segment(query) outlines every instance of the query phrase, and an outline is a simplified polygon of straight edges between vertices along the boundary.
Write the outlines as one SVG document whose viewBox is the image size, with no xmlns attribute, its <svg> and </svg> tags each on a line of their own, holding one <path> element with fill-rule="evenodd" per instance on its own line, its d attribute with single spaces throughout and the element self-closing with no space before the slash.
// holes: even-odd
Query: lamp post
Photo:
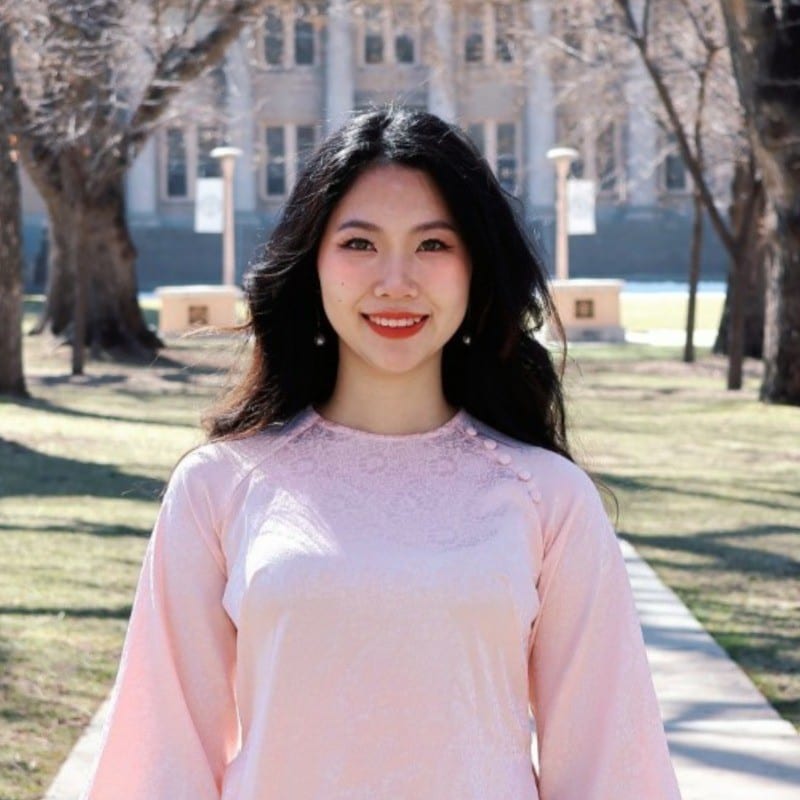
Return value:
<svg viewBox="0 0 800 800">
<path fill-rule="evenodd" d="M 567 280 L 569 275 L 569 261 L 567 224 L 568 216 L 566 183 L 571 163 L 579 156 L 578 151 L 570 147 L 555 147 L 547 151 L 546 156 L 550 161 L 554 162 L 556 173 L 556 251 L 555 256 L 556 278 L 560 280 Z"/>
<path fill-rule="evenodd" d="M 235 238 L 234 215 L 233 181 L 236 158 L 243 154 L 241 149 L 235 147 L 221 146 L 213 149 L 210 153 L 211 157 L 219 159 L 223 181 L 223 204 L 224 210 L 223 233 L 223 284 L 232 286 L 235 282 Z"/>
</svg>

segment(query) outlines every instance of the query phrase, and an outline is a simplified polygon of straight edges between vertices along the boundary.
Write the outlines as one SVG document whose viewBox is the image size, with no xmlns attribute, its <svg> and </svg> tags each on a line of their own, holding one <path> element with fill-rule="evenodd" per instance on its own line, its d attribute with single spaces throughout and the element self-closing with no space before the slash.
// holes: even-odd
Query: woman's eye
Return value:
<svg viewBox="0 0 800 800">
<path fill-rule="evenodd" d="M 372 243 L 368 240 L 358 237 L 354 237 L 343 243 L 342 247 L 349 249 L 362 251 L 370 249 L 372 247 Z"/>
<path fill-rule="evenodd" d="M 419 249 L 426 251 L 441 251 L 450 249 L 449 246 L 439 239 L 426 239 L 420 244 Z"/>
</svg>

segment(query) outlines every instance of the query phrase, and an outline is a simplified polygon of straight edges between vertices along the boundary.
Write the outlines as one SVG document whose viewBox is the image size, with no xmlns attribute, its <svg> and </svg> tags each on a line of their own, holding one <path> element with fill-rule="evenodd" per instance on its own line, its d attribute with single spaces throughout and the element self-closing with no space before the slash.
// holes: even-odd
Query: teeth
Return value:
<svg viewBox="0 0 800 800">
<path fill-rule="evenodd" d="M 371 322 L 378 325 L 388 327 L 408 327 L 419 323 L 422 319 L 422 317 L 407 318 L 401 319 L 392 319 L 370 316 L 369 318 Z"/>
</svg>

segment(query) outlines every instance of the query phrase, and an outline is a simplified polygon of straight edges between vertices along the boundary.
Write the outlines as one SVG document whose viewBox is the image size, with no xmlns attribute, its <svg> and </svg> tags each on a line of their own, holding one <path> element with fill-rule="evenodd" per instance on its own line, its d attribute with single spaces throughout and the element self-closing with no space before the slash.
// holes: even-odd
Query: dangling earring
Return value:
<svg viewBox="0 0 800 800">
<path fill-rule="evenodd" d="M 470 334 L 466 333 L 464 333 L 461 338 L 464 345 L 467 346 L 471 345 L 472 339 Z"/>
<path fill-rule="evenodd" d="M 317 331 L 314 337 L 314 344 L 318 347 L 324 346 L 326 342 L 326 338 L 321 328 L 319 306 L 316 310 L 316 315 Z"/>
</svg>

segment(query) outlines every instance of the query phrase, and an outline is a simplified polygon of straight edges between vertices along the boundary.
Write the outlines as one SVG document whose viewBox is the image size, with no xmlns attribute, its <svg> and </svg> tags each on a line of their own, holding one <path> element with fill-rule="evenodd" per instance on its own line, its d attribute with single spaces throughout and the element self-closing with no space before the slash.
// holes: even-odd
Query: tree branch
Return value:
<svg viewBox="0 0 800 800">
<path fill-rule="evenodd" d="M 249 21 L 249 16 L 257 12 L 267 4 L 268 0 L 236 0 L 229 9 L 221 15 L 217 24 L 206 36 L 187 49 L 173 45 L 162 55 L 156 67 L 154 75 L 131 119 L 123 138 L 122 151 L 128 163 L 132 163 L 146 141 L 152 127 L 166 111 L 172 98 L 180 92 L 186 83 L 196 78 L 222 57 L 227 47 L 239 34 Z"/>
<path fill-rule="evenodd" d="M 638 50 L 644 66 L 653 83 L 655 89 L 669 120 L 684 162 L 690 173 L 716 232 L 731 257 L 735 257 L 736 240 L 716 206 L 712 194 L 696 156 L 692 151 L 686 130 L 683 125 L 671 93 L 658 67 L 647 51 L 647 40 L 639 33 L 629 0 L 615 0 L 622 13 L 629 31 L 631 40 Z"/>
</svg>

